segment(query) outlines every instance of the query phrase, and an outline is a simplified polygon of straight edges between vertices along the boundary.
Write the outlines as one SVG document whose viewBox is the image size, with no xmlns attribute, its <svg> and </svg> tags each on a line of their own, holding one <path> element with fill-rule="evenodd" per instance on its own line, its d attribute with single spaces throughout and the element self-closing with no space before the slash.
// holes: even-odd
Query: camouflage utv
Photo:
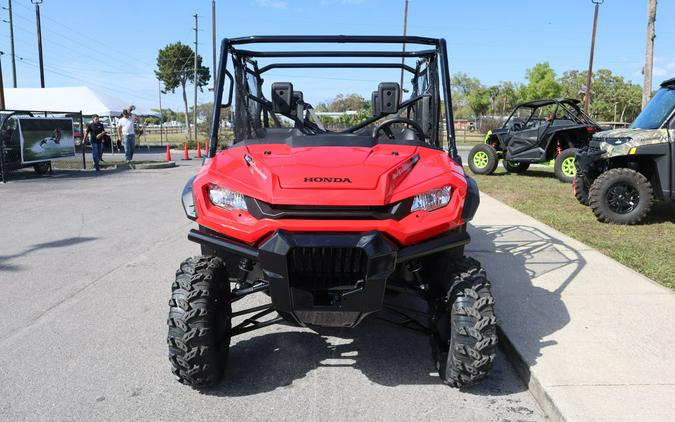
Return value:
<svg viewBox="0 0 675 422">
<path fill-rule="evenodd" d="M 655 199 L 664 200 L 675 200 L 675 115 L 675 77 L 662 83 L 660 88 L 652 99 L 629 128 L 605 131 L 596 134 L 588 146 L 578 151 L 575 162 L 577 173 L 573 183 L 575 196 L 582 204 L 589 205 L 599 221 L 620 224 L 635 224 L 641 222 L 648 213 Z"/>
</svg>

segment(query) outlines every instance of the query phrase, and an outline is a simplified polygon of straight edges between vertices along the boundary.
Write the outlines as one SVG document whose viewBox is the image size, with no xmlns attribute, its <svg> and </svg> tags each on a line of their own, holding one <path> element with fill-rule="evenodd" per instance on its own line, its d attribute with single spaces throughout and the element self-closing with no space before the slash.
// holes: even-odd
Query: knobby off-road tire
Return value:
<svg viewBox="0 0 675 422">
<path fill-rule="evenodd" d="M 589 187 L 582 177 L 575 176 L 573 180 L 573 189 L 574 195 L 580 204 L 588 206 L 589 204 Z"/>
<path fill-rule="evenodd" d="M 569 148 L 562 151 L 555 159 L 554 168 L 555 175 L 557 179 L 564 183 L 571 183 L 576 175 L 575 156 L 578 148 Z"/>
<path fill-rule="evenodd" d="M 589 203 L 598 221 L 610 223 L 630 225 L 640 223 L 649 212 L 653 204 L 654 198 L 653 188 L 645 176 L 638 172 L 627 168 L 614 168 L 600 175 L 591 185 L 589 193 Z"/>
<path fill-rule="evenodd" d="M 487 175 L 492 174 L 496 169 L 498 165 L 498 159 L 496 150 L 491 145 L 485 144 L 480 144 L 473 147 L 469 153 L 468 162 L 471 171 L 476 174 Z"/>
<path fill-rule="evenodd" d="M 522 173 L 526 171 L 529 167 L 531 163 L 523 162 L 511 161 L 507 160 L 503 160 L 503 166 L 506 171 L 510 173 Z"/>
<path fill-rule="evenodd" d="M 169 358 L 174 373 L 180 382 L 195 387 L 204 387 L 212 385 L 219 381 L 229 349 L 231 321 L 231 306 L 229 300 L 229 283 L 225 267 L 221 259 L 213 256 L 197 256 L 184 261 L 176 273 L 176 279 L 172 286 L 172 296 L 169 302 L 168 334 Z"/>
<path fill-rule="evenodd" d="M 475 384 L 483 380 L 489 373 L 496 355 L 497 338 L 496 329 L 496 318 L 494 312 L 494 299 L 490 291 L 490 286 L 485 273 L 479 262 L 470 258 L 464 257 L 454 261 L 449 268 L 454 268 L 454 273 L 450 275 L 450 290 L 439 300 L 433 321 L 437 329 L 433 343 L 434 357 L 441 379 L 450 386 L 459 388 Z"/>
</svg>

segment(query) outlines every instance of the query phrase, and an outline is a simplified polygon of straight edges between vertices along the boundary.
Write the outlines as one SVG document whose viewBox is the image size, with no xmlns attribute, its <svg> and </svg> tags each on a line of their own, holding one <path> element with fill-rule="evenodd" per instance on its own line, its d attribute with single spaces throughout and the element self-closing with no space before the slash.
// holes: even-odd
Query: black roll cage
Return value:
<svg viewBox="0 0 675 422">
<path fill-rule="evenodd" d="M 310 35 L 308 36 L 253 36 L 237 38 L 224 38 L 221 43 L 219 63 L 215 78 L 214 105 L 207 158 L 215 157 L 218 144 L 218 133 L 221 109 L 231 106 L 234 88 L 240 81 L 234 79 L 243 76 L 235 69 L 234 77 L 227 69 L 227 55 L 233 55 L 233 65 L 237 60 L 246 61 L 256 57 L 277 58 L 339 57 L 344 58 L 354 57 L 391 58 L 436 58 L 440 60 L 439 78 L 442 85 L 442 101 L 445 105 L 445 120 L 449 156 L 457 162 L 461 162 L 456 145 L 446 41 L 442 39 L 413 36 L 392 36 Z M 240 49 L 236 46 L 255 44 L 296 44 L 332 43 L 345 44 L 401 44 L 404 48 L 406 44 L 431 46 L 432 49 L 421 50 L 379 51 L 259 51 Z M 255 77 L 261 82 L 260 75 L 272 69 L 281 68 L 400 68 L 417 76 L 419 70 L 403 64 L 403 59 L 401 63 L 275 63 L 258 68 L 255 63 Z M 228 100 L 223 104 L 224 84 L 226 76 L 230 81 Z M 440 147 L 440 128 L 436 127 L 439 134 L 435 146 Z M 244 72 L 250 73 L 249 67 L 244 67 Z M 372 122 L 366 123 L 369 119 L 360 124 L 364 126 Z M 264 113 L 264 119 L 268 120 L 268 113 Z M 440 113 L 440 103 L 437 107 Z M 407 103 L 416 99 L 412 98 Z"/>
<path fill-rule="evenodd" d="M 595 121 L 577 105 L 581 102 L 575 99 L 561 98 L 562 99 L 537 100 L 521 103 L 516 105 L 511 113 L 502 126 L 502 128 L 507 128 L 507 126 L 517 111 L 522 108 L 527 108 L 531 109 L 530 115 L 524 123 L 527 124 L 532 118 L 536 110 L 542 107 L 555 104 L 556 105 L 554 113 L 557 116 L 558 109 L 562 109 L 569 118 L 576 123 L 582 125 L 589 125 L 599 129 L 599 127 Z M 555 117 L 554 120 L 559 119 Z"/>
</svg>

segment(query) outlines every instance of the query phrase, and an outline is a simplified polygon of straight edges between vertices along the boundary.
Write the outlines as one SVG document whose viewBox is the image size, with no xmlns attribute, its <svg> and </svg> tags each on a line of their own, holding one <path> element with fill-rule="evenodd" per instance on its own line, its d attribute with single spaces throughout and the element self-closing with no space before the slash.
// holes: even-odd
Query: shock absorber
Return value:
<svg viewBox="0 0 675 422">
<path fill-rule="evenodd" d="M 407 269 L 413 276 L 417 285 L 423 290 L 427 290 L 429 285 L 424 284 L 420 273 L 422 269 L 422 266 L 419 260 L 416 259 L 407 264 Z"/>
<path fill-rule="evenodd" d="M 245 287 L 250 287 L 251 283 L 246 280 L 250 272 L 253 268 L 253 264 L 251 259 L 246 258 L 242 258 L 239 263 L 238 268 L 240 270 L 238 279 L 236 281 L 238 288 Z"/>
</svg>

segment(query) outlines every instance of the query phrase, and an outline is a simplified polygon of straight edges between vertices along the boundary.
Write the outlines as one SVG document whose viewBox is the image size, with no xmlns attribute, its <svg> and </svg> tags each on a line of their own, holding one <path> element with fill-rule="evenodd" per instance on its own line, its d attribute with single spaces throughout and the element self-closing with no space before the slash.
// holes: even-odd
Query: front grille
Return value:
<svg viewBox="0 0 675 422">
<path fill-rule="evenodd" d="M 600 145 L 602 141 L 596 140 L 592 140 L 594 141 L 589 142 L 588 152 L 590 153 L 599 152 L 600 150 Z"/>
<path fill-rule="evenodd" d="M 382 220 L 389 219 L 400 220 L 410 214 L 410 208 L 412 204 L 413 198 L 406 199 L 392 204 L 377 206 L 336 206 L 302 205 L 271 204 L 254 198 L 246 198 L 248 212 L 256 218 L 259 219 L 267 218 L 272 219 L 318 219 L 325 220 L 329 219 L 350 220 Z"/>
<path fill-rule="evenodd" d="M 312 292 L 323 292 L 352 289 L 365 279 L 367 267 L 367 256 L 361 248 L 319 247 L 296 247 L 289 251 L 288 257 L 289 279 L 291 286 Z"/>
</svg>

